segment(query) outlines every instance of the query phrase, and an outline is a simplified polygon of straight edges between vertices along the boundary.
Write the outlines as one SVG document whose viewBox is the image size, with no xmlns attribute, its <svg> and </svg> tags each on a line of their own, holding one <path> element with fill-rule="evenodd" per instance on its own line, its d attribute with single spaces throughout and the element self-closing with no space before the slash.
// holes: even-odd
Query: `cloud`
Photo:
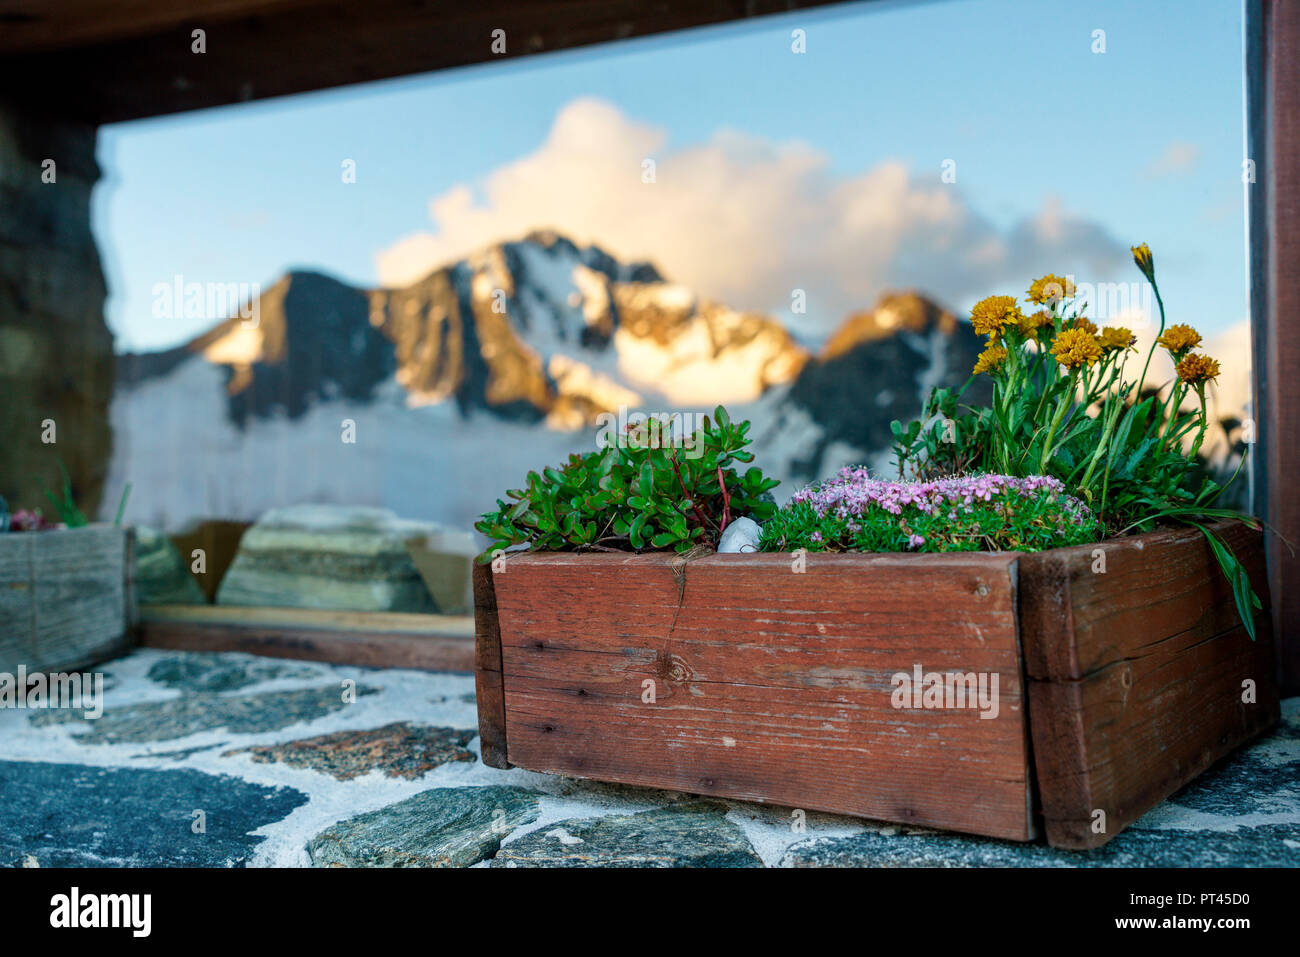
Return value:
<svg viewBox="0 0 1300 957">
<path fill-rule="evenodd" d="M 1190 171 L 1198 163 L 1202 150 L 1200 146 L 1186 142 L 1172 142 L 1164 152 L 1143 170 L 1143 179 L 1161 179 Z"/>
<path fill-rule="evenodd" d="M 723 128 L 702 144 L 673 149 L 664 131 L 628 118 L 610 103 L 581 98 L 561 109 L 546 140 L 533 152 L 492 170 L 475 189 L 463 183 L 430 201 L 431 230 L 404 237 L 375 256 L 383 283 L 401 286 L 478 248 L 540 228 L 553 228 L 581 243 L 594 242 L 621 259 L 649 259 L 670 279 L 734 307 L 773 313 L 811 338 L 822 338 L 850 312 L 867 307 L 886 289 L 915 288 L 959 309 L 992 292 L 1023 292 L 1031 277 L 1050 271 L 1101 278 L 1128 267 L 1128 249 L 1095 223 L 1069 213 L 1059 200 L 1049 198 L 1035 215 L 1001 229 L 973 210 L 959 186 L 913 175 L 901 162 L 888 161 L 851 176 L 833 171 L 828 156 L 802 143 L 779 144 Z M 805 290 L 808 315 L 789 315 L 795 289 Z M 654 160 L 654 183 L 643 182 L 643 163 Z"/>
</svg>

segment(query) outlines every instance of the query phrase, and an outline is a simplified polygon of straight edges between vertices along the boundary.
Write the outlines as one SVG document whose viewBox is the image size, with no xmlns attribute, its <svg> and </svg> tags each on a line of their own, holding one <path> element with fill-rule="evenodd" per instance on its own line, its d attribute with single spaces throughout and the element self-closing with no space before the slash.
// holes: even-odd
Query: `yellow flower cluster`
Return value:
<svg viewBox="0 0 1300 957">
<path fill-rule="evenodd" d="M 972 373 L 979 374 L 993 371 L 1001 367 L 1008 355 L 1006 348 L 998 345 L 989 345 L 978 357 Z"/>
<path fill-rule="evenodd" d="M 1062 331 L 1053 344 L 1051 351 L 1061 365 L 1071 369 L 1084 365 L 1091 365 L 1102 357 L 1102 347 L 1096 336 L 1082 328 L 1070 328 Z"/>
<path fill-rule="evenodd" d="M 1019 325 L 1022 315 L 1014 297 L 1008 296 L 991 296 L 978 303 L 972 308 L 971 319 L 972 325 L 978 334 L 988 336 L 991 340 L 999 337 L 1008 325 Z"/>
<path fill-rule="evenodd" d="M 1169 327 L 1156 341 L 1164 347 L 1177 358 L 1180 358 L 1201 343 L 1201 336 L 1193 327 L 1183 324 L 1177 324 Z"/>
<path fill-rule="evenodd" d="M 1093 365 L 1109 353 L 1136 352 L 1136 337 L 1127 327 L 1108 327 L 1101 329 L 1085 316 L 1078 315 L 1064 322 L 1060 333 L 1052 339 L 1057 310 L 1041 309 L 1031 314 L 1024 313 L 1013 296 L 998 295 L 989 297 L 976 304 L 971 311 L 971 323 L 976 332 L 989 338 L 974 367 L 975 374 L 997 371 L 1006 364 L 1009 348 L 1020 342 L 1052 343 L 1050 351 L 1060 365 L 1070 369 Z M 1186 382 L 1208 381 L 1218 374 L 1218 364 L 1209 357 L 1188 355 L 1201 341 L 1200 335 L 1188 325 L 1173 325 L 1157 341 L 1172 353 L 1176 364 L 1188 359 L 1195 360 L 1179 367 L 1179 376 Z M 1076 294 L 1076 287 L 1071 278 L 1048 274 L 1031 282 L 1026 298 L 1033 303 L 1052 306 Z M 1150 248 L 1143 244 L 1132 248 L 1135 262 L 1149 279 L 1154 271 Z M 1002 338 L 1009 332 L 1018 333 L 1020 338 L 1012 337 L 1004 343 Z"/>
<path fill-rule="evenodd" d="M 1046 304 L 1072 297 L 1075 293 L 1075 284 L 1067 277 L 1060 277 L 1053 274 L 1048 274 L 1032 282 L 1027 294 L 1027 300 L 1039 304 Z"/>
<path fill-rule="evenodd" d="M 1052 316 L 1047 310 L 1040 310 L 1030 315 L 1022 315 L 1018 324 L 1020 331 L 1027 339 L 1037 341 L 1041 331 L 1052 326 L 1054 321 Z"/>
<path fill-rule="evenodd" d="M 1137 351 L 1135 347 L 1136 339 L 1131 330 L 1125 327 L 1104 327 L 1098 338 L 1103 349 L 1107 351 L 1126 350 Z"/>
<path fill-rule="evenodd" d="M 1220 369 L 1218 361 L 1202 354 L 1191 354 L 1182 359 L 1178 364 L 1176 369 L 1179 379 L 1186 383 L 1198 385 L 1207 381 L 1212 381 L 1219 375 Z"/>
</svg>

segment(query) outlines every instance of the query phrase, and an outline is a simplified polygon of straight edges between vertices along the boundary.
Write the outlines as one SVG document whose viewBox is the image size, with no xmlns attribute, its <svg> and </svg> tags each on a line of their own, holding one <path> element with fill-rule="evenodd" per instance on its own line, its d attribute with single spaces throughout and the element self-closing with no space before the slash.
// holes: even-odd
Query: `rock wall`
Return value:
<svg viewBox="0 0 1300 957">
<path fill-rule="evenodd" d="M 113 340 L 104 320 L 105 281 L 90 226 L 90 194 L 100 172 L 95 159 L 95 126 L 67 124 L 23 112 L 22 106 L 0 100 L 0 492 L 14 508 L 41 506 L 51 513 L 40 484 L 58 488 L 60 460 L 67 467 L 78 506 L 89 516 L 98 510 L 112 445 L 108 410 L 114 379 Z M 54 422 L 53 443 L 42 442 L 46 419 Z"/>
</svg>

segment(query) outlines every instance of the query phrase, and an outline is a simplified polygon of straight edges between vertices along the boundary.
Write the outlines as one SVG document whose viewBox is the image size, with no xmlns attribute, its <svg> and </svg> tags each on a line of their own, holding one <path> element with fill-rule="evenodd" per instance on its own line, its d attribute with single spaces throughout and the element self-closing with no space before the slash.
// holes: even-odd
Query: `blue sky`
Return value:
<svg viewBox="0 0 1300 957">
<path fill-rule="evenodd" d="M 402 250 L 453 249 L 473 231 L 523 222 L 537 208 L 554 220 L 585 201 L 567 194 L 582 184 L 582 152 L 558 142 L 557 116 L 577 117 L 565 130 L 607 154 L 644 135 L 660 165 L 663 202 L 647 201 L 634 174 L 616 188 L 593 172 L 590 180 L 614 218 L 605 226 L 594 208 L 573 220 L 618 256 L 652 256 L 669 274 L 733 305 L 781 313 L 789 288 L 806 286 L 817 317 L 784 317 L 812 341 L 889 285 L 914 285 L 961 309 L 984 293 L 1023 291 L 1030 277 L 1050 269 L 1101 281 L 1136 278 L 1115 252 L 1143 240 L 1155 249 L 1165 302 L 1174 317 L 1217 331 L 1246 317 L 1240 2 L 1231 0 L 1045 2 L 1026 0 L 947 0 L 929 3 L 865 3 L 106 128 L 99 141 L 105 179 L 94 195 L 94 222 L 110 285 L 108 317 L 120 349 L 158 348 L 184 341 L 212 322 L 152 317 L 152 287 L 181 273 L 187 281 L 269 283 L 289 268 L 316 268 L 361 285 L 376 285 L 403 240 L 423 236 Z M 435 223 L 429 203 L 466 187 L 476 215 Z M 807 53 L 791 53 L 793 29 L 805 29 Z M 520 197 L 520 179 L 557 196 Z M 356 160 L 357 182 L 342 183 L 342 160 Z M 956 161 L 956 183 L 940 183 L 942 163 Z M 1105 30 L 1106 53 L 1093 53 L 1093 30 Z M 579 168 L 573 180 L 555 172 L 562 161 Z M 771 210 L 755 212 L 769 198 L 789 219 Z"/>
</svg>

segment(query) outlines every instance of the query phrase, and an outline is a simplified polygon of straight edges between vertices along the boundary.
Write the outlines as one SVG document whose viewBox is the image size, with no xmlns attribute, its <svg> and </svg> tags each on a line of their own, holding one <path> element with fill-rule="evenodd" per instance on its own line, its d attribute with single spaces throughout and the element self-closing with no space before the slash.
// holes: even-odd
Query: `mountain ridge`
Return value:
<svg viewBox="0 0 1300 957">
<path fill-rule="evenodd" d="M 651 263 L 622 263 L 597 246 L 580 247 L 554 231 L 537 231 L 433 270 L 406 288 L 362 289 L 309 269 L 289 272 L 260 295 L 256 323 L 229 318 L 172 350 L 121 356 L 112 417 L 118 441 L 107 498 L 131 480 L 137 518 L 169 526 L 207 513 L 250 518 L 267 508 L 307 500 L 393 506 L 405 515 L 467 527 L 482 506 L 483 486 L 518 480 L 528 469 L 591 445 L 591 427 L 602 412 L 710 410 L 719 403 L 754 422 L 755 451 L 766 471 L 794 485 L 854 462 L 888 469 L 889 420 L 917 415 L 931 386 L 965 383 L 982 343 L 968 323 L 916 292 L 885 293 L 871 309 L 853 314 L 817 352 L 800 344 L 777 318 L 730 308 L 665 279 Z M 359 458 L 338 445 L 340 421 L 352 421 L 368 454 Z"/>
<path fill-rule="evenodd" d="M 295 419 L 313 402 L 339 396 L 365 400 L 391 375 L 407 392 L 412 406 L 454 400 L 462 415 L 477 407 L 502 417 L 571 429 L 591 425 L 599 413 L 639 402 L 646 391 L 683 402 L 752 401 L 774 386 L 794 382 L 810 363 L 833 361 L 861 345 L 906 333 L 957 336 L 963 331 L 952 314 L 918 293 L 885 293 L 873 308 L 848 316 L 817 355 L 797 342 L 780 321 L 768 315 L 733 310 L 668 281 L 648 262 L 621 263 L 596 245 L 581 247 L 553 231 L 534 231 L 520 240 L 503 242 L 431 271 L 409 287 L 364 289 L 312 269 L 287 272 L 259 297 L 256 326 L 238 317 L 223 320 L 182 345 L 154 352 L 119 354 L 118 381 L 127 388 L 165 373 L 195 354 L 225 369 L 231 417 L 237 424 L 280 410 Z M 731 381 L 706 381 L 710 372 Z M 564 289 L 564 269 L 573 285 Z"/>
</svg>

